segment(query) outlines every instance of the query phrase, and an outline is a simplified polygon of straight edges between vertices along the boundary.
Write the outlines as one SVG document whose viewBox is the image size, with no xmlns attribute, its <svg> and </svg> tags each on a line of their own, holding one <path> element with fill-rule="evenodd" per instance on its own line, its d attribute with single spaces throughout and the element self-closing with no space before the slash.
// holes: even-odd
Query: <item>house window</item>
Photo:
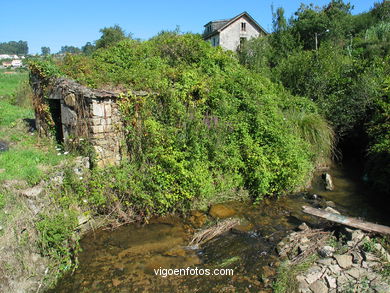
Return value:
<svg viewBox="0 0 390 293">
<path fill-rule="evenodd" d="M 243 22 L 241 24 L 241 31 L 245 32 L 246 30 L 246 24 L 247 23 Z"/>
</svg>

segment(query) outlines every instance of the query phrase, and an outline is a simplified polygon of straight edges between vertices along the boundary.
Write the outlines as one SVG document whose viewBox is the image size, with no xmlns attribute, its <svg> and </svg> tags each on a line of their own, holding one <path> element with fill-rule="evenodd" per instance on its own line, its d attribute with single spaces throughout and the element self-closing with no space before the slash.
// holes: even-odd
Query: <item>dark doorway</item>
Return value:
<svg viewBox="0 0 390 293">
<path fill-rule="evenodd" d="M 48 100 L 49 104 L 50 112 L 55 125 L 54 128 L 55 132 L 55 136 L 57 143 L 62 144 L 64 140 L 63 133 L 61 118 L 61 105 L 60 100 L 54 99 L 50 99 Z"/>
</svg>

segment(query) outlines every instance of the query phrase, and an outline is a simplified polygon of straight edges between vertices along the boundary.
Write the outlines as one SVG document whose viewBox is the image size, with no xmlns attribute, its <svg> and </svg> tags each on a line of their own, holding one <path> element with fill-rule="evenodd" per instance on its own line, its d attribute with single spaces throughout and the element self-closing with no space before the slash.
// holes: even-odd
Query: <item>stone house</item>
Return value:
<svg viewBox="0 0 390 293">
<path fill-rule="evenodd" d="M 240 45 L 245 41 L 254 38 L 264 36 L 268 34 L 265 29 L 258 24 L 246 11 L 236 16 L 231 19 L 211 21 L 204 26 L 205 28 L 203 35 L 203 40 L 210 42 L 214 46 L 221 46 L 223 49 L 235 51 L 239 49 Z"/>
<path fill-rule="evenodd" d="M 75 81 L 63 78 L 55 78 L 47 79 L 32 71 L 30 74 L 30 83 L 34 92 L 33 105 L 34 105 L 37 129 L 39 133 L 44 135 L 55 136 L 57 142 L 64 145 L 66 149 L 70 149 L 75 146 L 78 147 L 84 142 L 88 142 L 89 147 L 92 147 L 94 154 L 93 163 L 101 167 L 118 164 L 120 163 L 125 152 L 124 137 L 124 133 L 122 127 L 122 120 L 117 101 L 120 96 L 119 93 L 101 90 L 97 90 L 88 88 L 79 84 Z"/>
</svg>

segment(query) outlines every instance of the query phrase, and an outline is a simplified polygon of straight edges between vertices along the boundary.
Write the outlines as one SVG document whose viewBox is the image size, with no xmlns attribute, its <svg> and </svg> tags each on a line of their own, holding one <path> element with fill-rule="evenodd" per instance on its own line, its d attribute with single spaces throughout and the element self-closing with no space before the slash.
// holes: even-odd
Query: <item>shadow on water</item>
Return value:
<svg viewBox="0 0 390 293">
<path fill-rule="evenodd" d="M 235 202 L 226 204 L 236 211 L 245 229 L 230 231 L 207 243 L 197 250 L 186 248 L 194 231 L 183 219 L 173 216 L 153 220 L 146 226 L 128 225 L 111 232 L 101 230 L 91 233 L 81 240 L 82 251 L 79 256 L 80 267 L 74 273 L 63 278 L 52 292 L 257 292 L 264 289 L 264 278 L 278 261 L 275 251 L 275 245 L 285 236 L 304 221 L 313 226 L 322 224 L 318 219 L 302 213 L 301 207 L 308 204 L 321 205 L 305 195 L 294 195 L 276 200 L 266 200 L 257 205 Z M 315 180 L 311 192 L 321 195 L 326 200 L 335 202 L 338 209 L 347 215 L 362 217 L 368 220 L 389 224 L 389 217 L 387 213 L 382 214 L 378 208 L 372 204 L 373 199 L 360 180 L 361 176 L 353 165 L 334 166 L 331 172 L 336 190 L 330 192 L 324 191 L 322 180 Z M 202 269 L 234 269 L 233 276 L 157 276 L 154 271 L 160 269 L 184 269 L 188 267 Z"/>
</svg>

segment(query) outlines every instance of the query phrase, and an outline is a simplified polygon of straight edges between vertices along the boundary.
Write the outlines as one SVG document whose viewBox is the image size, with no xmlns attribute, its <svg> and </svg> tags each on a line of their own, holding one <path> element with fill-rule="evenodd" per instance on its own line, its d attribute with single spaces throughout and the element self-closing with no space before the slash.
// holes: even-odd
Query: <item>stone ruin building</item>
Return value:
<svg viewBox="0 0 390 293">
<path fill-rule="evenodd" d="M 93 163 L 100 167 L 117 164 L 122 160 L 125 152 L 123 125 L 117 101 L 121 94 L 108 91 L 96 90 L 83 86 L 72 80 L 63 78 L 45 78 L 36 73 L 31 72 L 30 77 L 30 83 L 34 93 L 34 105 L 37 129 L 40 135 L 44 135 L 55 136 L 58 143 L 63 143 L 66 150 L 73 146 L 79 146 L 86 142 L 93 148 L 94 154 Z"/>
</svg>

